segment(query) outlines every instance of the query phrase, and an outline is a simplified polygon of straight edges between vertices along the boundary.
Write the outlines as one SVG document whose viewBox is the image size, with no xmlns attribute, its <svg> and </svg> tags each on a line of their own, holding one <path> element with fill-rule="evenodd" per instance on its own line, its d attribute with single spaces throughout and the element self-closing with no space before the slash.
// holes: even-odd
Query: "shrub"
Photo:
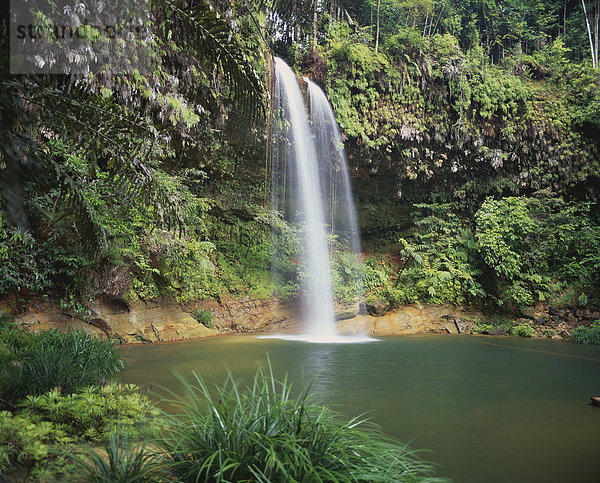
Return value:
<svg viewBox="0 0 600 483">
<path fill-rule="evenodd" d="M 49 239 L 36 238 L 31 232 L 22 228 L 9 228 L 0 211 L 0 281 L 0 295 L 9 292 L 19 292 L 26 291 L 31 294 L 43 293 L 51 289 L 63 290 L 66 285 L 83 283 L 84 279 L 81 274 L 88 261 L 86 257 L 77 246 L 60 246 L 56 244 L 57 232 L 57 227 L 52 227 Z"/>
<path fill-rule="evenodd" d="M 406 302 L 418 302 L 448 304 L 463 304 L 485 297 L 486 293 L 479 280 L 481 272 L 478 266 L 478 255 L 475 248 L 475 241 L 470 229 L 459 217 L 455 206 L 451 204 L 415 204 L 416 211 L 410 215 L 415 219 L 417 230 L 413 235 L 411 243 L 403 238 L 399 239 L 403 261 L 395 282 L 396 288 L 402 288 L 404 298 Z"/>
<path fill-rule="evenodd" d="M 343 251 L 343 247 L 336 242 L 334 245 L 336 246 L 331 262 L 331 280 L 334 299 L 343 304 L 349 305 L 356 302 L 362 296 L 364 291 L 363 284 L 363 273 L 364 269 L 360 262 L 358 255 L 349 251 Z"/>
<path fill-rule="evenodd" d="M 136 386 L 131 385 L 109 384 L 102 387 L 89 387 L 70 395 L 61 395 L 57 389 L 41 396 L 29 396 L 19 404 L 20 413 L 14 415 L 6 411 L 0 413 L 0 475 L 18 475 L 16 482 L 26 475 L 33 481 L 56 481 L 59 473 L 68 473 L 68 482 L 75 476 L 77 481 L 142 481 L 133 479 L 98 479 L 82 472 L 71 474 L 73 468 L 64 462 L 67 458 L 78 463 L 83 462 L 97 464 L 89 450 L 84 451 L 84 459 L 79 459 L 66 451 L 73 451 L 74 446 L 82 441 L 95 442 L 106 442 L 110 466 L 116 461 L 125 474 L 132 474 L 125 470 L 133 468 L 141 456 L 133 451 L 123 449 L 120 444 L 133 438 L 152 437 L 158 432 L 160 411 L 153 406 L 149 397 L 142 394 Z M 101 468 L 98 473 L 116 476 L 119 472 L 108 473 Z M 145 464 L 140 468 L 145 471 Z M 143 453 L 144 462 L 147 456 Z M 140 470 L 139 464 L 135 469 Z"/>
<path fill-rule="evenodd" d="M 600 344 L 600 320 L 596 320 L 590 327 L 583 326 L 579 326 L 574 329 L 571 334 L 571 340 L 576 343 L 583 344 Z"/>
<path fill-rule="evenodd" d="M 43 476 L 47 476 L 50 471 L 50 463 L 48 459 L 51 452 L 51 445 L 64 445 L 73 442 L 63 430 L 50 422 L 36 422 L 27 415 L 14 415 L 7 411 L 1 411 L 0 416 L 0 478 L 7 476 L 11 482 L 14 474 L 17 481 L 26 481 L 25 474 L 34 482 Z"/>
<path fill-rule="evenodd" d="M 534 329 L 528 324 L 524 323 L 524 324 L 517 325 L 511 328 L 510 333 L 515 336 L 522 337 L 528 337 L 526 338 L 532 337 L 535 333 Z"/>
<path fill-rule="evenodd" d="M 494 325 L 492 324 L 487 324 L 478 322 L 473 325 L 472 330 L 473 333 L 488 334 L 490 334 L 494 327 Z"/>
<path fill-rule="evenodd" d="M 215 317 L 213 313 L 208 310 L 204 309 L 200 309 L 195 311 L 192 315 L 193 318 L 203 325 L 208 328 L 212 328 Z"/>
<path fill-rule="evenodd" d="M 292 397 L 290 385 L 285 378 L 282 383 L 275 380 L 272 373 L 259 369 L 252 384 L 242 391 L 230 375 L 223 386 L 210 390 L 197 374 L 192 383 L 181 379 L 186 395 L 165 401 L 178 409 L 177 414 L 164 416 L 168 419 L 168 429 L 161 433 L 160 446 L 164 452 L 174 479 L 181 481 L 374 481 L 417 481 L 431 474 L 431 466 L 416 459 L 415 454 L 404 446 L 382 436 L 378 429 L 360 420 L 355 419 L 340 423 L 329 410 L 312 402 L 307 389 L 303 389 L 297 399 Z"/>
<path fill-rule="evenodd" d="M 60 425 L 70 437 L 91 442 L 99 442 L 106 441 L 111 431 L 118 427 L 121 434 L 131 437 L 151 436 L 157 431 L 159 423 L 157 421 L 160 411 L 154 407 L 149 397 L 143 394 L 137 386 L 111 383 L 101 387 L 91 386 L 80 390 L 73 394 L 63 395 L 56 389 L 39 396 L 30 395 L 18 405 L 28 414 L 39 421 L 45 421 Z"/>
<path fill-rule="evenodd" d="M 12 323 L 12 319 L 8 313 L 0 309 L 0 327 L 4 327 L 11 324 Z"/>
</svg>

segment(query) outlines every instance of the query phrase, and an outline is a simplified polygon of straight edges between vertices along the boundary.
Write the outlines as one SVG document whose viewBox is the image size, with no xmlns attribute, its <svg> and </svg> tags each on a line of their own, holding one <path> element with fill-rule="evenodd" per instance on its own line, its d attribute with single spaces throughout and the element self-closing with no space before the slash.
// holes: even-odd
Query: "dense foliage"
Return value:
<svg viewBox="0 0 600 483">
<path fill-rule="evenodd" d="M 600 344 L 600 321 L 595 321 L 590 327 L 582 326 L 578 326 L 572 331 L 571 335 L 573 342 L 583 344 Z"/>
<path fill-rule="evenodd" d="M 70 314 L 87 320 L 97 299 L 148 300 L 167 296 L 181 303 L 225 296 L 297 298 L 304 273 L 297 253 L 302 231 L 268 208 L 268 108 L 271 65 L 268 47 L 325 88 L 345 136 L 367 255 L 363 265 L 336 240 L 331 239 L 333 293 L 339 302 L 351 304 L 362 296 L 387 299 L 392 306 L 412 302 L 479 304 L 514 311 L 541 301 L 577 308 L 598 305 L 600 235 L 597 205 L 600 174 L 600 76 L 588 43 L 598 34 L 589 28 L 600 14 L 597 2 L 567 0 L 559 4 L 550 1 L 362 0 L 318 2 L 191 2 L 156 2 L 144 23 L 151 36 L 134 44 L 149 56 L 151 69 L 117 69 L 119 62 L 84 78 L 78 74 L 4 76 L 0 82 L 0 191 L 0 296 L 15 310 L 35 297 L 48 296 Z M 118 48 L 115 57 L 129 61 L 127 50 Z M 82 46 L 78 63 L 91 61 Z"/>
<path fill-rule="evenodd" d="M 600 276 L 599 253 L 599 220 L 588 203 L 567 203 L 559 198 L 544 193 L 532 198 L 509 197 L 498 199 L 488 198 L 471 219 L 460 215 L 460 208 L 455 204 L 417 204 L 413 213 L 415 231 L 410 236 L 410 241 L 401 238 L 399 249 L 400 261 L 396 263 L 369 261 L 364 285 L 372 297 L 384 297 L 396 305 L 415 302 L 462 304 L 478 300 L 509 311 L 534 305 L 538 301 L 549 301 L 556 306 L 582 306 L 598 304 Z"/>
<path fill-rule="evenodd" d="M 411 201 L 423 201 L 423 187 L 430 191 L 429 199 L 459 200 L 470 208 L 489 195 L 526 194 L 545 188 L 573 194 L 575 189 L 584 191 L 598 176 L 597 152 L 599 76 L 597 70 L 569 62 L 566 57 L 567 50 L 560 39 L 536 52 L 536 65 L 546 65 L 547 72 L 543 81 L 533 79 L 521 54 L 516 54 L 499 64 L 493 64 L 476 49 L 462 51 L 457 40 L 449 34 L 428 37 L 402 32 L 390 38 L 382 51 L 376 52 L 343 25 L 331 31 L 331 39 L 323 50 L 328 69 L 327 86 L 340 123 L 350 141 L 347 145 L 356 166 L 371 178 L 386 176 L 396 181 L 387 188 L 388 197 L 400 196 Z"/>
<path fill-rule="evenodd" d="M 147 66 L 121 71 L 100 71 L 84 78 L 75 74 L 60 76 L 5 76 L 0 84 L 2 158 L 0 236 L 0 295 L 24 297 L 53 293 L 67 303 L 85 305 L 96 297 L 152 298 L 165 293 L 183 301 L 216 295 L 211 278 L 215 268 L 210 259 L 215 246 L 207 240 L 206 214 L 215 203 L 201 194 L 208 189 L 208 174 L 230 177 L 245 151 L 255 152 L 258 135 L 253 126 L 264 114 L 265 98 L 261 74 L 266 68 L 256 23 L 249 23 L 247 10 L 235 16 L 224 4 L 217 11 L 201 1 L 184 11 L 181 2 L 154 2 L 151 18 L 144 19 L 151 38 L 134 42 L 151 53 L 150 71 Z M 231 132 L 249 131 L 253 134 L 241 137 L 250 144 L 237 152 Z M 80 65 L 90 61 L 83 47 L 78 58 Z M 116 63 L 128 54 L 118 49 L 114 52 Z"/>
</svg>

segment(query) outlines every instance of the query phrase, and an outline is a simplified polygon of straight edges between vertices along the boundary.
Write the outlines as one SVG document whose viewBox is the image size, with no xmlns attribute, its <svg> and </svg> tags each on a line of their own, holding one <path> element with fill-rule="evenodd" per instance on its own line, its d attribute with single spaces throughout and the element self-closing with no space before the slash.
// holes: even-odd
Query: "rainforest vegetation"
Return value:
<svg viewBox="0 0 600 483">
<path fill-rule="evenodd" d="M 280 56 L 326 89 L 346 139 L 366 256 L 361 266 L 341 250 L 334 259 L 334 293 L 339 300 L 350 303 L 359 292 L 347 283 L 351 271 L 361 270 L 369 296 L 385 297 L 393 304 L 420 302 L 484 305 L 494 310 L 514 312 L 544 300 L 563 306 L 592 307 L 598 304 L 600 281 L 600 236 L 597 203 L 599 177 L 600 84 L 598 66 L 598 2 L 531 0 L 468 2 L 423 0 L 341 1 L 252 3 L 154 2 L 146 25 L 152 36 L 136 41 L 151 59 L 151 69 L 123 69 L 118 60 L 89 75 L 4 75 L 1 80 L 2 208 L 0 216 L 0 295 L 18 309 L 36 296 L 58 300 L 64 309 L 85 317 L 93 300 L 112 298 L 149 300 L 165 295 L 182 302 L 229 295 L 291 299 L 298 295 L 297 233 L 268 205 L 269 91 L 272 53 Z M 273 256 L 271 231 L 285 237 L 285 248 Z M 285 276 L 271 280 L 270 267 L 273 262 Z M 79 63 L 89 62 L 82 47 Z M 128 56 L 124 48 L 115 58 Z"/>
<path fill-rule="evenodd" d="M 2 74 L 0 81 L 0 297 L 4 309 L 15 314 L 37 300 L 51 301 L 73 316 L 88 320 L 93 304 L 101 300 L 148 301 L 166 297 L 181 303 L 224 297 L 278 298 L 292 302 L 299 294 L 298 231 L 269 206 L 270 96 L 273 54 L 284 58 L 299 74 L 311 77 L 329 96 L 345 138 L 363 242 L 360 260 L 332 237 L 334 295 L 341 304 L 355 304 L 365 291 L 366 301 L 383 300 L 391 307 L 412 303 L 471 305 L 512 318 L 539 304 L 593 313 L 600 307 L 600 71 L 598 67 L 600 2 L 594 0 L 389 0 L 203 1 L 155 0 L 143 22 L 148 36 L 111 45 L 113 60 L 81 75 L 76 68 L 93 64 L 85 43 L 104 39 L 76 8 L 81 36 L 70 71 L 41 74 L 11 74 L 8 17 L 3 18 Z M 326 409 L 306 403 L 307 393 L 293 400 L 285 383 L 277 383 L 277 398 L 266 388 L 276 383 L 271 373 L 261 372 L 246 393 L 231 380 L 220 390 L 228 428 L 239 433 L 240 448 L 228 448 L 211 412 L 202 404 L 210 395 L 202 380 L 184 383 L 189 395 L 178 417 L 162 416 L 142 389 L 110 382 L 123 365 L 112 344 L 78 333 L 29 334 L 2 316 L 0 335 L 0 471 L 38 479 L 60 478 L 60 471 L 72 472 L 85 481 L 132 481 L 164 477 L 180 481 L 218 472 L 216 479 L 301 479 L 316 474 L 338 478 L 349 474 L 339 463 L 370 479 L 415 481 L 431 471 L 404 449 L 382 441 L 376 431 L 355 429 L 355 421 L 340 428 Z M 257 423 L 246 416 L 263 405 L 273 408 L 260 424 L 277 426 L 285 437 L 276 440 L 242 441 Z M 80 458 L 51 450 L 84 444 L 106 445 L 106 459 L 91 451 Z M 573 340 L 584 343 L 600 343 L 598 323 L 574 329 Z M 202 446 L 187 430 L 192 424 L 202 427 L 213 446 Z M 534 335 L 530 325 L 510 324 L 511 333 L 522 336 Z M 152 451 L 136 442 L 160 434 Z M 131 62 L 131 49 L 137 50 L 144 63 Z M 242 452 L 259 444 L 266 453 Z M 360 452 L 360 461 L 339 459 Z M 281 468 L 293 468 L 298 474 L 279 474 Z M 60 59 L 37 58 L 38 66 Z M 295 437 L 307 444 L 289 448 Z M 320 446 L 335 441 L 330 454 Z M 306 464 L 288 464 L 291 457 Z"/>
</svg>

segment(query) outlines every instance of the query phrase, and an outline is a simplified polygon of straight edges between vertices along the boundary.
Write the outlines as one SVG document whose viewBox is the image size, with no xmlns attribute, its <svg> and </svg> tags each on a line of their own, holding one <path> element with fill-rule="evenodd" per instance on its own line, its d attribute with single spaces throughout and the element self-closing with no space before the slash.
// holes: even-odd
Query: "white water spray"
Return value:
<svg viewBox="0 0 600 483">
<path fill-rule="evenodd" d="M 334 316 L 327 228 L 333 233 L 336 225 L 347 233 L 353 249 L 358 252 L 360 246 L 348 172 L 338 127 L 324 93 L 312 82 L 308 82 L 309 96 L 313 107 L 313 131 L 309 125 L 305 104 L 295 74 L 283 60 L 275 58 L 274 125 L 274 141 L 271 171 L 272 206 L 274 210 L 296 215 L 295 222 L 301 229 L 303 237 L 301 261 L 302 266 L 303 318 L 305 326 L 305 334 L 297 336 L 274 336 L 280 338 L 317 342 L 353 342 L 374 340 L 366 337 L 342 337 L 337 334 Z M 336 197 L 338 189 L 342 194 Z"/>
</svg>

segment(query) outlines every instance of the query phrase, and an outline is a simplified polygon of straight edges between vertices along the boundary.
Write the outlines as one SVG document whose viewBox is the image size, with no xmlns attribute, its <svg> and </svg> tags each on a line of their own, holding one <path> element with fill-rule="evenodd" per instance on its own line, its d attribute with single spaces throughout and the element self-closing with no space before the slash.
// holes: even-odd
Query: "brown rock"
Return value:
<svg viewBox="0 0 600 483">
<path fill-rule="evenodd" d="M 458 318 L 454 318 L 454 323 L 457 329 L 457 332 L 460 334 L 464 333 L 469 334 L 471 331 L 474 324 L 473 320 Z"/>
<path fill-rule="evenodd" d="M 600 397 L 591 397 L 590 400 L 589 404 L 595 406 L 600 407 Z"/>
<path fill-rule="evenodd" d="M 481 315 L 475 310 L 452 307 L 453 306 L 430 305 L 418 306 L 414 304 L 395 309 L 380 317 L 376 317 L 369 315 L 360 315 L 351 319 L 338 322 L 337 326 L 339 331 L 346 334 L 363 333 L 378 335 L 399 335 L 416 334 L 432 332 L 458 334 L 459 330 L 455 321 L 460 320 L 463 327 L 467 327 L 468 323 L 462 321 L 470 317 L 480 317 Z"/>
<path fill-rule="evenodd" d="M 178 305 L 164 301 L 160 304 L 156 302 L 148 303 L 141 301 L 125 304 L 125 302 L 115 300 L 93 307 L 92 314 L 97 315 L 89 320 L 84 320 L 64 314 L 57 307 L 47 303 L 39 310 L 33 306 L 16 319 L 18 323 L 25 324 L 33 330 L 53 329 L 70 330 L 83 330 L 96 336 L 113 338 L 125 343 L 141 342 L 168 341 L 204 337 L 217 334 L 217 330 L 207 328 L 195 320 Z"/>
</svg>

